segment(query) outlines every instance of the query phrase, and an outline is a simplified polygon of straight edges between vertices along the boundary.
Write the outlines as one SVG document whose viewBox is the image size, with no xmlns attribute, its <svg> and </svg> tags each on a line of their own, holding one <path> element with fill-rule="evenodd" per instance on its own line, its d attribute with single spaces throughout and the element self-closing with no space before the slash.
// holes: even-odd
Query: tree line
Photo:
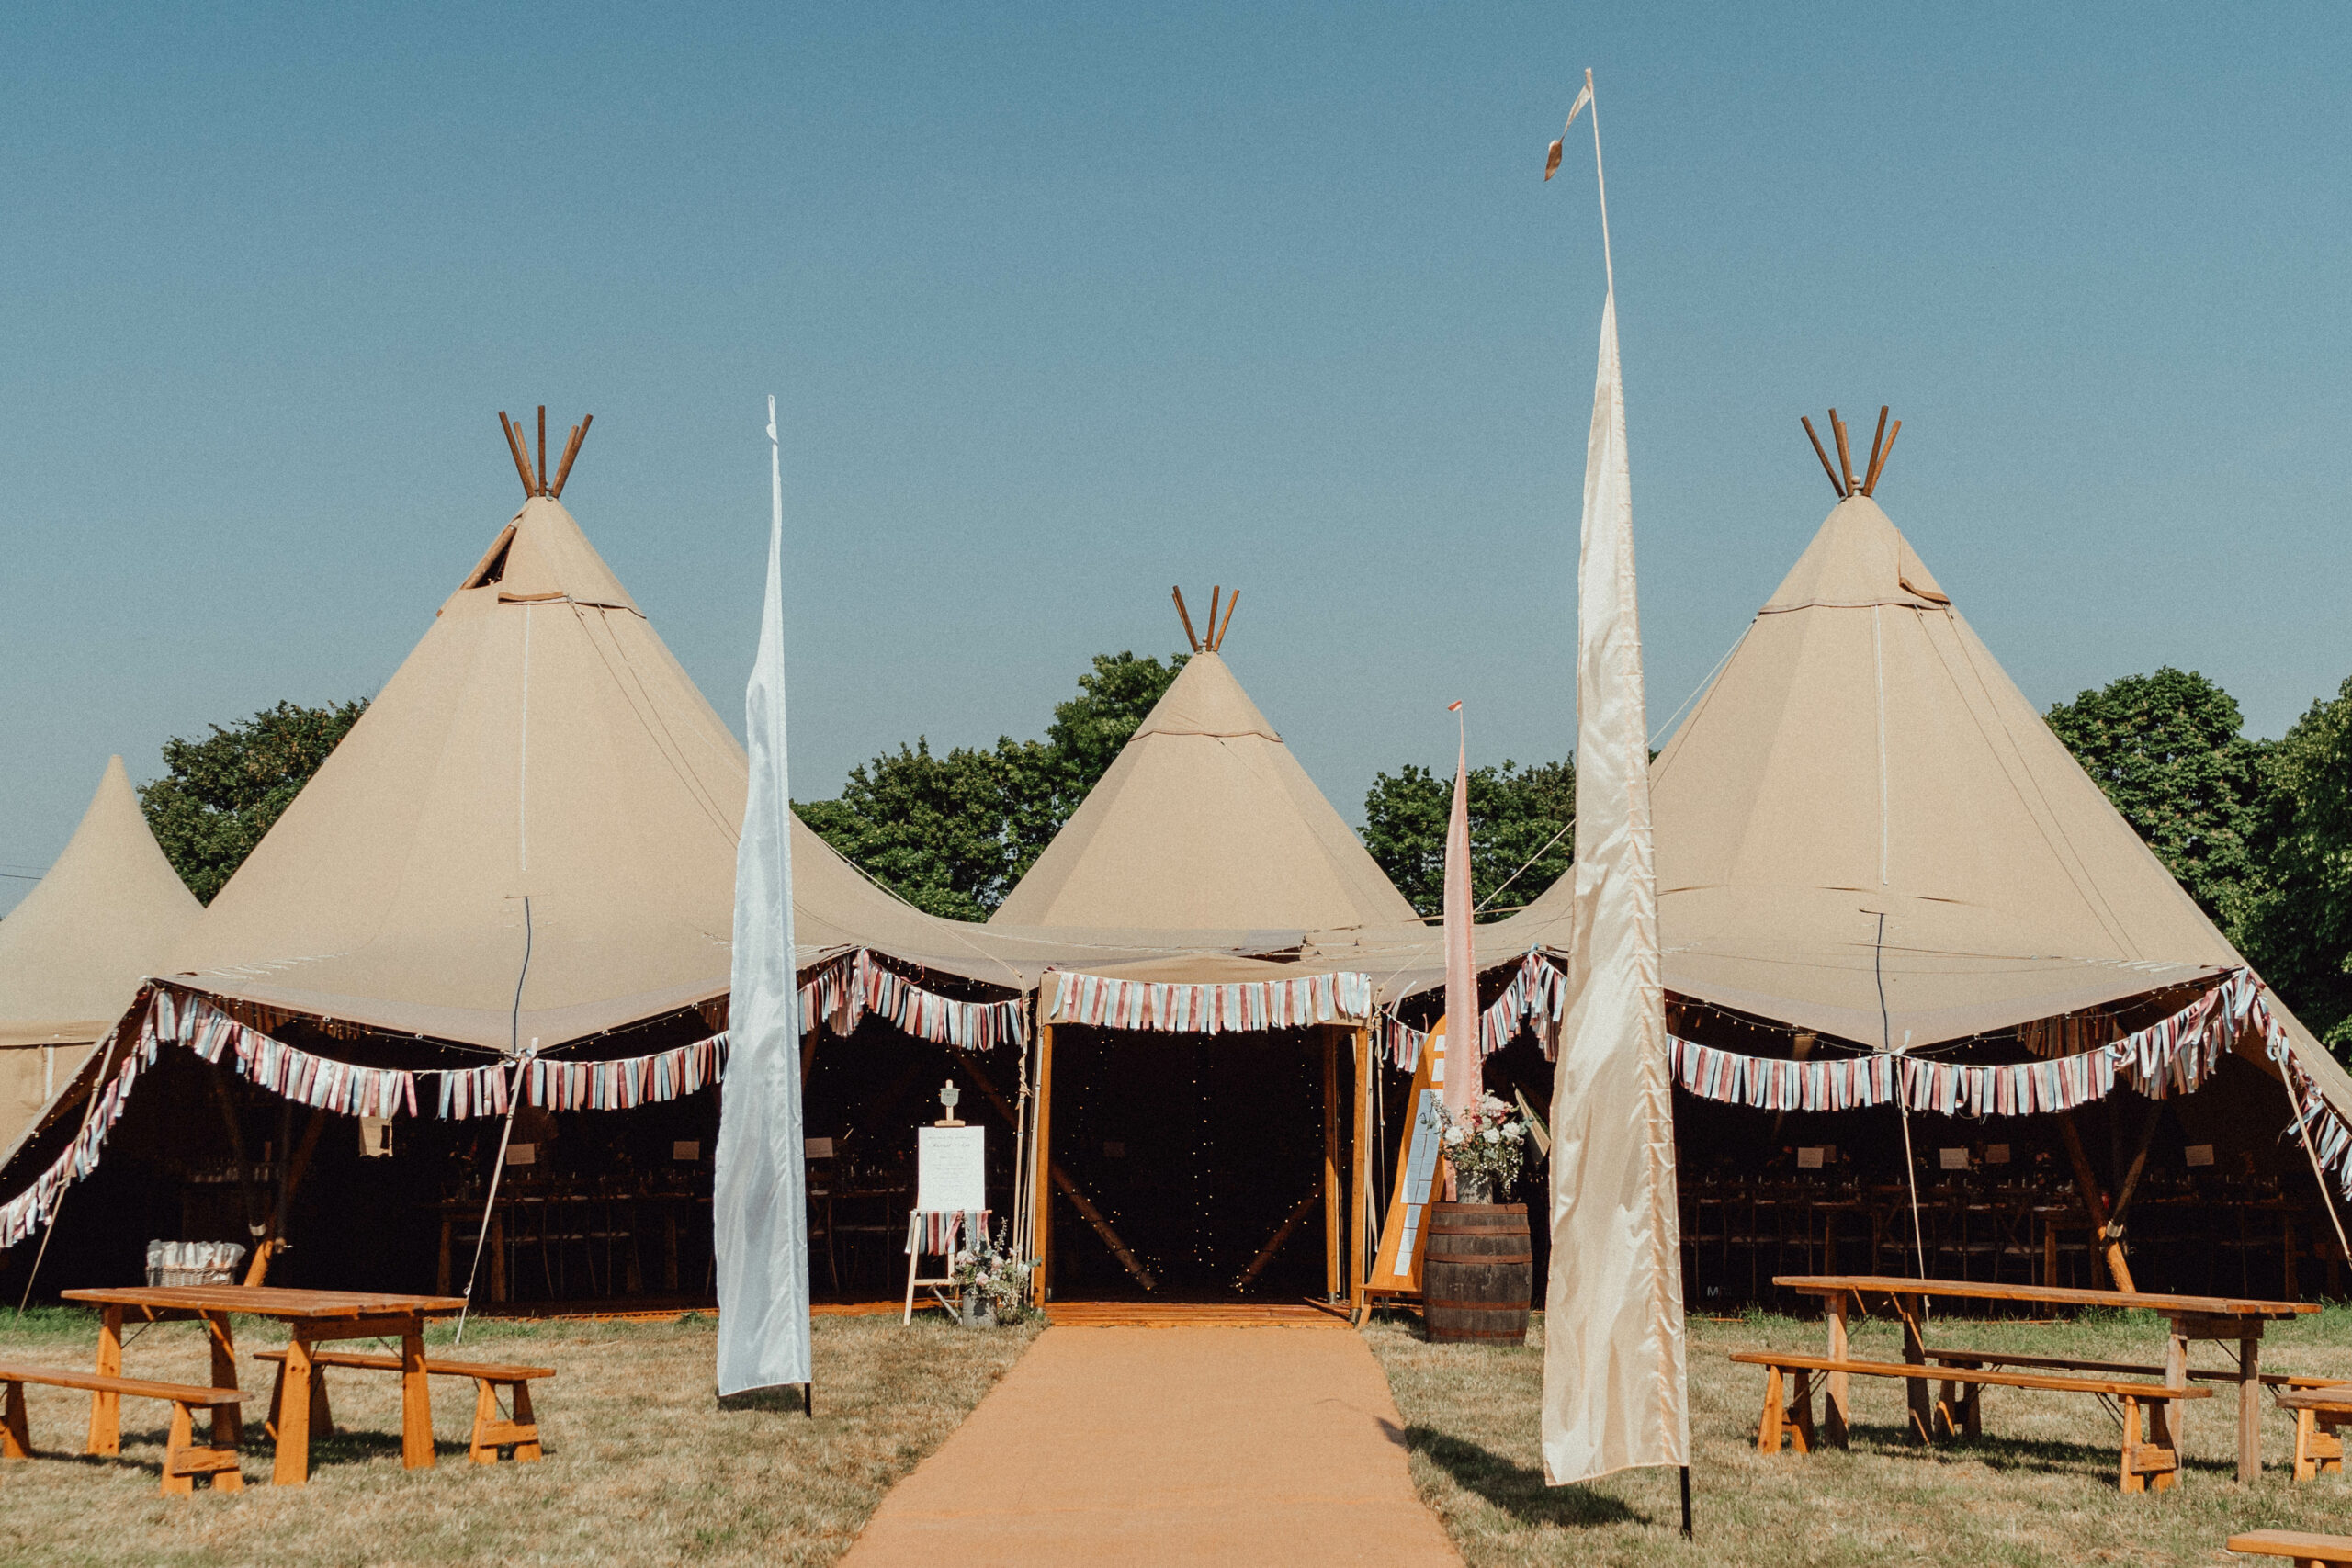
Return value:
<svg viewBox="0 0 2352 1568">
<path fill-rule="evenodd" d="M 2050 708 L 2046 720 L 2160 860 L 2235 946 L 2338 1055 L 2352 1060 L 2352 678 L 2274 741 L 2246 739 L 2237 702 L 2205 676 L 2167 667 L 2119 680 Z M 1182 670 L 1185 659 L 1120 653 L 1097 655 L 1039 738 L 933 752 L 924 737 L 854 767 L 836 796 L 794 803 L 804 822 L 869 875 L 922 909 L 954 919 L 986 919 L 1042 852 Z M 312 709 L 285 703 L 206 735 L 165 743 L 164 776 L 140 788 L 142 806 L 164 853 L 198 897 L 209 902 L 367 706 L 358 701 Z M 1469 794 L 1474 895 L 1484 919 L 1498 918 L 1552 885 L 1571 864 L 1574 760 L 1472 769 Z M 1377 775 L 1363 802 L 1365 847 L 1419 913 L 1439 912 L 1451 774 L 1410 761 Z"/>
</svg>

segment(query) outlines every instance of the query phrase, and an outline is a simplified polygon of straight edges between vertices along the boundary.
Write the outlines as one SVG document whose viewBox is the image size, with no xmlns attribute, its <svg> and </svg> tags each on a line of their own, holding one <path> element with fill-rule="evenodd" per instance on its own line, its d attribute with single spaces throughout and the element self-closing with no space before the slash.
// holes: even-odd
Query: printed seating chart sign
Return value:
<svg viewBox="0 0 2352 1568">
<path fill-rule="evenodd" d="M 917 1211 L 925 1213 L 978 1212 L 988 1209 L 985 1194 L 985 1127 L 976 1125 L 960 1127 L 924 1126 L 917 1128 L 918 1150 Z"/>
</svg>

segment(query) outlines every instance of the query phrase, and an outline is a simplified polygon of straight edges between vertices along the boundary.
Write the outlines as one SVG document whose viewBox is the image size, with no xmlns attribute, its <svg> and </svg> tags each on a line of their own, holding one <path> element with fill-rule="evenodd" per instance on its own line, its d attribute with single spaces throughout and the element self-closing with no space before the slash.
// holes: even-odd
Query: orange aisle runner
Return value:
<svg viewBox="0 0 2352 1568">
<path fill-rule="evenodd" d="M 845 1568 L 1007 1564 L 1329 1564 L 1459 1565 L 1461 1560 L 1410 1482 L 1399 1416 L 1380 1367 L 1356 1333 L 1273 1333 L 1259 1326 L 1050 1328 L 941 1448 L 887 1496 L 843 1561 Z"/>
</svg>

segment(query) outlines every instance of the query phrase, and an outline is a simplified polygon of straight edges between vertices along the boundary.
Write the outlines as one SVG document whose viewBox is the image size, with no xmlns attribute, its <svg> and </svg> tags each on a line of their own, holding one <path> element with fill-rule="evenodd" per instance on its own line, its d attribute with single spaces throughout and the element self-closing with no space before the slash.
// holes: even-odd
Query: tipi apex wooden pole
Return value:
<svg viewBox="0 0 2352 1568">
<path fill-rule="evenodd" d="M 1880 453 L 1865 484 L 1863 494 L 1872 496 L 1877 482 L 1883 472 L 1903 424 L 1900 419 L 1894 421 L 1883 448 Z"/>
<path fill-rule="evenodd" d="M 1214 652 L 1216 645 L 1216 633 L 1217 628 L 1221 592 L 1221 585 L 1213 585 L 1212 602 L 1207 624 L 1208 635 L 1203 645 L 1204 649 Z"/>
<path fill-rule="evenodd" d="M 554 482 L 551 493 L 554 498 L 560 499 L 570 472 L 593 422 L 593 414 L 586 414 L 573 432 Z"/>
<path fill-rule="evenodd" d="M 506 436 L 511 457 L 514 462 L 527 497 L 535 492 L 528 459 L 520 428 L 508 420 L 508 416 L 501 410 L 499 416 L 502 428 Z"/>
<path fill-rule="evenodd" d="M 1222 644 L 1225 639 L 1225 631 L 1229 629 L 1234 610 L 1237 606 L 1239 594 L 1238 590 L 1227 601 L 1222 627 L 1215 631 L 1210 645 L 1212 651 L 1221 650 Z"/>
<path fill-rule="evenodd" d="M 1882 405 L 1860 492 L 1868 496 L 1876 473 L 1888 420 L 1889 407 Z"/>
<path fill-rule="evenodd" d="M 1839 456 L 1839 466 L 1842 473 L 1844 493 L 1850 498 L 1857 489 L 1857 481 L 1851 460 L 1847 427 L 1833 407 L 1828 411 L 1834 436 Z"/>
<path fill-rule="evenodd" d="M 1171 592 L 1177 610 L 1182 622 L 1190 648 L 1196 652 L 1200 650 L 1202 645 L 1190 619 L 1181 591 L 1181 587 L 1172 587 Z"/>
<path fill-rule="evenodd" d="M 546 405 L 539 405 L 537 412 L 538 438 L 537 464 L 538 471 L 537 493 L 544 494 L 548 491 L 547 460 L 548 449 L 546 428 Z M 1843 444 L 1841 432 L 1841 452 Z"/>
<path fill-rule="evenodd" d="M 1832 484 L 1833 490 L 1841 500 L 1846 498 L 1846 491 L 1822 444 L 1810 423 L 1809 417 L 1801 416 L 1801 422 L 1827 477 Z"/>
</svg>

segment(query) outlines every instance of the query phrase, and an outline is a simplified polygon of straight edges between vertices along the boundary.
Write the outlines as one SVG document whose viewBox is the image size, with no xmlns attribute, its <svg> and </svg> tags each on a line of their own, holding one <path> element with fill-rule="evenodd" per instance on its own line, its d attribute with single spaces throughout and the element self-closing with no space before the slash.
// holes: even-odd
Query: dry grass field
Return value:
<svg viewBox="0 0 2352 1568">
<path fill-rule="evenodd" d="M 825 1564 L 840 1556 L 889 1486 L 939 1443 L 1020 1355 L 1035 1330 L 959 1331 L 931 1315 L 907 1329 L 892 1317 L 820 1317 L 815 1324 L 816 1419 L 802 1416 L 797 1395 L 720 1409 L 713 1392 L 714 1323 L 474 1322 L 465 1337 L 468 1355 L 557 1366 L 560 1375 L 533 1391 L 548 1453 L 537 1465 L 476 1467 L 465 1458 L 473 1388 L 460 1380 L 434 1379 L 436 1467 L 412 1472 L 400 1466 L 396 1379 L 350 1371 L 329 1374 L 338 1435 L 314 1443 L 311 1484 L 284 1491 L 267 1485 L 270 1448 L 259 1432 L 272 1369 L 245 1361 L 248 1431 L 243 1495 L 162 1498 L 157 1483 L 169 1406 L 127 1400 L 120 1460 L 80 1459 L 89 1396 L 56 1389 L 27 1389 L 37 1460 L 0 1466 L 0 1563 L 82 1568 L 496 1563 L 500 1565 Z M 96 1318 L 81 1312 L 35 1313 L 19 1321 L 0 1310 L 0 1359 L 87 1368 L 96 1353 Z M 194 1325 L 156 1325 L 125 1354 L 130 1374 L 203 1382 L 209 1364 Z M 283 1326 L 257 1321 L 237 1325 L 243 1350 L 281 1344 Z"/>
<path fill-rule="evenodd" d="M 1473 1568 L 1545 1564 L 1701 1564 L 1772 1568 L 1902 1563 L 2017 1568 L 2091 1563 L 2206 1564 L 2234 1561 L 2220 1545 L 2234 1531 L 2267 1526 L 2352 1533 L 2352 1483 L 2337 1477 L 2290 1486 L 2284 1471 L 2292 1427 L 2279 1412 L 2266 1415 L 2264 1479 L 2248 1488 L 2234 1482 L 2234 1411 L 2226 1396 L 2190 1406 L 2184 1482 L 2164 1495 L 2121 1496 L 2115 1486 L 2117 1424 L 2090 1395 L 1987 1389 L 1982 1439 L 1922 1451 L 1903 1440 L 1901 1382 L 1855 1380 L 1858 1429 L 1851 1452 L 1763 1457 L 1753 1446 L 1764 1371 L 1727 1362 L 1729 1351 L 1752 1348 L 1819 1348 L 1819 1325 L 1762 1315 L 1735 1322 L 1693 1320 L 1689 1334 L 1696 1542 L 1681 1542 L 1673 1472 L 1629 1472 L 1587 1486 L 1551 1490 L 1542 1485 L 1537 1412 L 1542 1372 L 1540 1325 L 1521 1350 L 1425 1344 L 1402 1322 L 1379 1321 L 1367 1330 L 1406 1419 L 1415 1480 Z M 1948 1325 L 1936 1341 L 2136 1361 L 2161 1360 L 2162 1320 L 2129 1314 L 2050 1325 L 1992 1323 Z M 2264 1351 L 2267 1370 L 2352 1376 L 2352 1310 L 2335 1309 L 2273 1331 Z M 1879 1320 L 1857 1328 L 1854 1348 L 1874 1359 L 1900 1359 L 1899 1334 Z M 2220 1347 L 2201 1346 L 2195 1365 L 2222 1365 Z"/>
</svg>

